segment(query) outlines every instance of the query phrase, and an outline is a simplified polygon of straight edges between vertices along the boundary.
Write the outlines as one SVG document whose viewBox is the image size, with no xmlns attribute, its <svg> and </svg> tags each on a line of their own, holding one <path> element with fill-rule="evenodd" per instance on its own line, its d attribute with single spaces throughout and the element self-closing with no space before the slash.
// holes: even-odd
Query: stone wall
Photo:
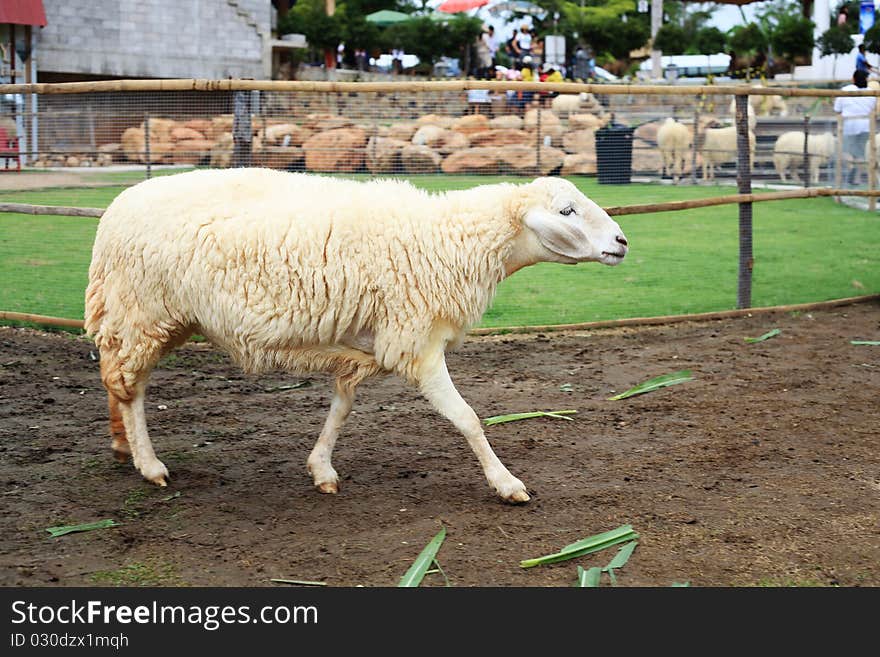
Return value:
<svg viewBox="0 0 880 657">
<path fill-rule="evenodd" d="M 48 25 L 39 32 L 37 47 L 37 65 L 40 72 L 140 78 L 264 78 L 264 40 L 269 37 L 272 6 L 269 0 L 44 0 Z"/>
</svg>

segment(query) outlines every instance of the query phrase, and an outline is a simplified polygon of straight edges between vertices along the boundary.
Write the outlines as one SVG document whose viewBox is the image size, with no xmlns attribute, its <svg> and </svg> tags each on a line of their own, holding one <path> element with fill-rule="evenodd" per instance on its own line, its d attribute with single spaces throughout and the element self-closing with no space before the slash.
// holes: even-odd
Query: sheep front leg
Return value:
<svg viewBox="0 0 880 657">
<path fill-rule="evenodd" d="M 487 480 L 495 489 L 501 498 L 510 503 L 523 503 L 530 499 L 522 482 L 511 474 L 493 451 L 484 434 L 480 420 L 454 386 L 447 369 L 443 356 L 433 361 L 432 366 L 424 367 L 419 379 L 419 386 L 422 393 L 440 413 L 452 422 L 465 437 L 480 462 Z"/>
<path fill-rule="evenodd" d="M 327 419 L 319 437 L 307 460 L 308 471 L 313 477 L 315 487 L 322 493 L 336 494 L 339 490 L 338 475 L 332 465 L 331 459 L 333 450 L 341 427 L 347 418 L 351 410 L 355 395 L 355 387 L 352 383 L 337 379 L 335 387 L 335 393 Z"/>
</svg>

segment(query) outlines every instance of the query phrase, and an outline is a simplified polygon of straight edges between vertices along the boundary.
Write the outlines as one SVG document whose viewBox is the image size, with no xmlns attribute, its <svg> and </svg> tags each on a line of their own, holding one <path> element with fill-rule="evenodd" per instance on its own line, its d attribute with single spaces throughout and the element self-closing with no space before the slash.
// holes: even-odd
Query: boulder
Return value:
<svg viewBox="0 0 880 657">
<path fill-rule="evenodd" d="M 427 114 L 429 115 L 424 115 L 418 118 L 416 122 L 419 127 L 426 125 L 434 125 L 445 128 L 451 128 L 455 121 L 456 120 L 452 117 L 433 114 Z"/>
<path fill-rule="evenodd" d="M 382 135 L 393 139 L 395 139 L 406 141 L 411 141 L 413 136 L 418 128 L 416 123 L 409 122 L 407 123 L 399 123 L 386 127 L 386 133 Z"/>
<path fill-rule="evenodd" d="M 305 156 L 303 148 L 294 146 L 266 146 L 254 152 L 252 162 L 254 166 L 278 169 L 295 170 L 302 170 L 304 166 L 304 162 Z"/>
<path fill-rule="evenodd" d="M 589 175 L 597 173 L 597 169 L 596 156 L 594 152 L 584 152 L 580 153 L 573 153 L 565 155 L 562 168 L 561 175 L 565 176 L 572 175 Z"/>
<path fill-rule="evenodd" d="M 585 113 L 571 114 L 568 119 L 569 123 L 569 128 L 573 130 L 588 129 L 597 129 L 605 125 L 607 121 L 604 119 L 594 114 Z"/>
<path fill-rule="evenodd" d="M 404 171 L 409 174 L 415 174 L 436 173 L 443 159 L 441 155 L 429 147 L 421 145 L 408 144 L 401 149 L 400 154 L 400 160 Z"/>
<path fill-rule="evenodd" d="M 553 145 L 560 146 L 564 130 L 563 126 L 560 120 L 556 115 L 549 111 L 534 108 L 526 111 L 524 118 L 523 128 L 527 131 L 533 133 L 540 131 L 541 138 L 549 136 Z"/>
<path fill-rule="evenodd" d="M 181 164 L 200 164 L 209 158 L 212 149 L 214 145 L 213 141 L 202 139 L 188 139 L 179 141 L 174 144 L 174 150 L 172 158 L 174 163 Z"/>
<path fill-rule="evenodd" d="M 206 132 L 206 137 L 217 139 L 224 133 L 229 132 L 231 133 L 234 122 L 234 116 L 231 114 L 226 114 L 222 115 L 216 116 L 211 119 L 212 127 L 209 136 Z"/>
<path fill-rule="evenodd" d="M 513 145 L 498 148 L 502 171 L 523 175 L 548 175 L 560 169 L 563 163 L 565 154 L 562 150 L 547 146 L 540 146 L 540 169 L 537 160 L 537 148 L 523 145 Z"/>
<path fill-rule="evenodd" d="M 161 118 L 149 118 L 149 124 L 150 138 L 151 144 L 154 142 L 169 142 L 173 141 L 171 134 L 173 129 L 177 126 L 177 122 L 173 120 Z M 143 121 L 140 127 L 143 129 L 146 125 Z"/>
<path fill-rule="evenodd" d="M 198 131 L 207 138 L 213 138 L 213 125 L 210 119 L 191 119 L 179 124 L 183 127 L 192 129 Z"/>
<path fill-rule="evenodd" d="M 500 174 L 501 147 L 478 147 L 476 148 L 468 148 L 454 152 L 444 159 L 441 165 L 442 172 L 449 174 Z M 522 148 L 513 146 L 508 148 Z"/>
<path fill-rule="evenodd" d="M 595 130 L 591 129 L 583 129 L 581 130 L 570 131 L 565 133 L 562 140 L 564 150 L 569 153 L 595 152 Z"/>
<path fill-rule="evenodd" d="M 423 145 L 434 149 L 445 155 L 454 151 L 466 148 L 471 144 L 467 136 L 460 132 L 442 128 L 434 125 L 426 125 L 419 128 L 413 136 L 412 143 L 416 145 Z"/>
<path fill-rule="evenodd" d="M 359 128 L 338 128 L 317 133 L 308 139 L 303 145 L 305 153 L 305 165 L 307 170 L 322 172 L 358 172 L 364 167 L 364 147 L 367 141 L 367 133 Z"/>
<path fill-rule="evenodd" d="M 372 173 L 398 173 L 402 171 L 401 156 L 401 150 L 408 145 L 406 141 L 384 137 L 372 137 L 367 141 L 366 152 L 366 159 L 367 169 Z"/>
<path fill-rule="evenodd" d="M 145 163 L 146 161 L 146 148 L 145 133 L 143 128 L 138 128 L 132 127 L 125 130 L 121 137 L 121 147 L 127 161 Z M 151 163 L 159 163 L 174 150 L 173 143 L 169 141 L 155 141 L 151 131 L 150 150 L 150 159 Z"/>
<path fill-rule="evenodd" d="M 354 121 L 346 117 L 332 114 L 322 113 L 313 113 L 307 115 L 302 124 L 307 129 L 317 132 L 327 131 L 342 128 L 350 127 L 354 125 Z"/>
<path fill-rule="evenodd" d="M 480 132 L 485 131 L 489 129 L 489 120 L 487 116 L 482 114 L 473 114 L 460 117 L 454 121 L 451 129 L 464 134 L 469 135 Z"/>
<path fill-rule="evenodd" d="M 521 116 L 510 114 L 512 115 L 504 115 L 493 118 L 489 122 L 489 129 L 506 129 L 519 130 L 523 128 L 523 120 Z"/>
<path fill-rule="evenodd" d="M 230 166 L 232 158 L 234 142 L 233 137 L 231 132 L 224 132 L 219 135 L 211 149 L 209 162 L 210 166 L 217 168 L 225 168 Z"/>
<path fill-rule="evenodd" d="M 487 146 L 502 146 L 516 144 L 526 144 L 530 141 L 534 142 L 535 138 L 533 133 L 529 133 L 523 130 L 499 128 L 500 129 L 492 129 L 470 135 L 470 145 L 474 147 Z"/>
<path fill-rule="evenodd" d="M 312 136 L 313 132 L 308 129 L 293 123 L 283 123 L 269 126 L 264 130 L 264 139 L 268 145 L 277 146 L 286 146 L 295 147 L 302 146 L 308 138 Z"/>
<path fill-rule="evenodd" d="M 178 125 L 171 130 L 170 136 L 173 141 L 196 140 L 204 140 L 205 136 L 204 133 L 188 127 Z"/>
</svg>

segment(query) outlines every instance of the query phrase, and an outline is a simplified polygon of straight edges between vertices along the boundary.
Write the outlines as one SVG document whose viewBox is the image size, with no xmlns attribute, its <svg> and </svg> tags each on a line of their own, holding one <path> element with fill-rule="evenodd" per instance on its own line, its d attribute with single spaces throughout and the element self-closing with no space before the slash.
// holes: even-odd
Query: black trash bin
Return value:
<svg viewBox="0 0 880 657">
<path fill-rule="evenodd" d="M 596 131 L 595 136 L 595 144 L 597 159 L 598 183 L 603 184 L 631 184 L 632 164 L 632 148 L 634 128 L 616 123 L 612 123 Z"/>
</svg>

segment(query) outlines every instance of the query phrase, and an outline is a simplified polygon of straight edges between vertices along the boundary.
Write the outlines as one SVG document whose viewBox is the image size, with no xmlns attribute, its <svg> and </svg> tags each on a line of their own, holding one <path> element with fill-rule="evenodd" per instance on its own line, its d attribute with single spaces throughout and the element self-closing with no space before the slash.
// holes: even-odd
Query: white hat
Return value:
<svg viewBox="0 0 880 657">
<path fill-rule="evenodd" d="M 532 62 L 532 57 L 528 55 L 525 55 L 522 59 L 522 63 L 525 64 L 531 64 Z"/>
</svg>

